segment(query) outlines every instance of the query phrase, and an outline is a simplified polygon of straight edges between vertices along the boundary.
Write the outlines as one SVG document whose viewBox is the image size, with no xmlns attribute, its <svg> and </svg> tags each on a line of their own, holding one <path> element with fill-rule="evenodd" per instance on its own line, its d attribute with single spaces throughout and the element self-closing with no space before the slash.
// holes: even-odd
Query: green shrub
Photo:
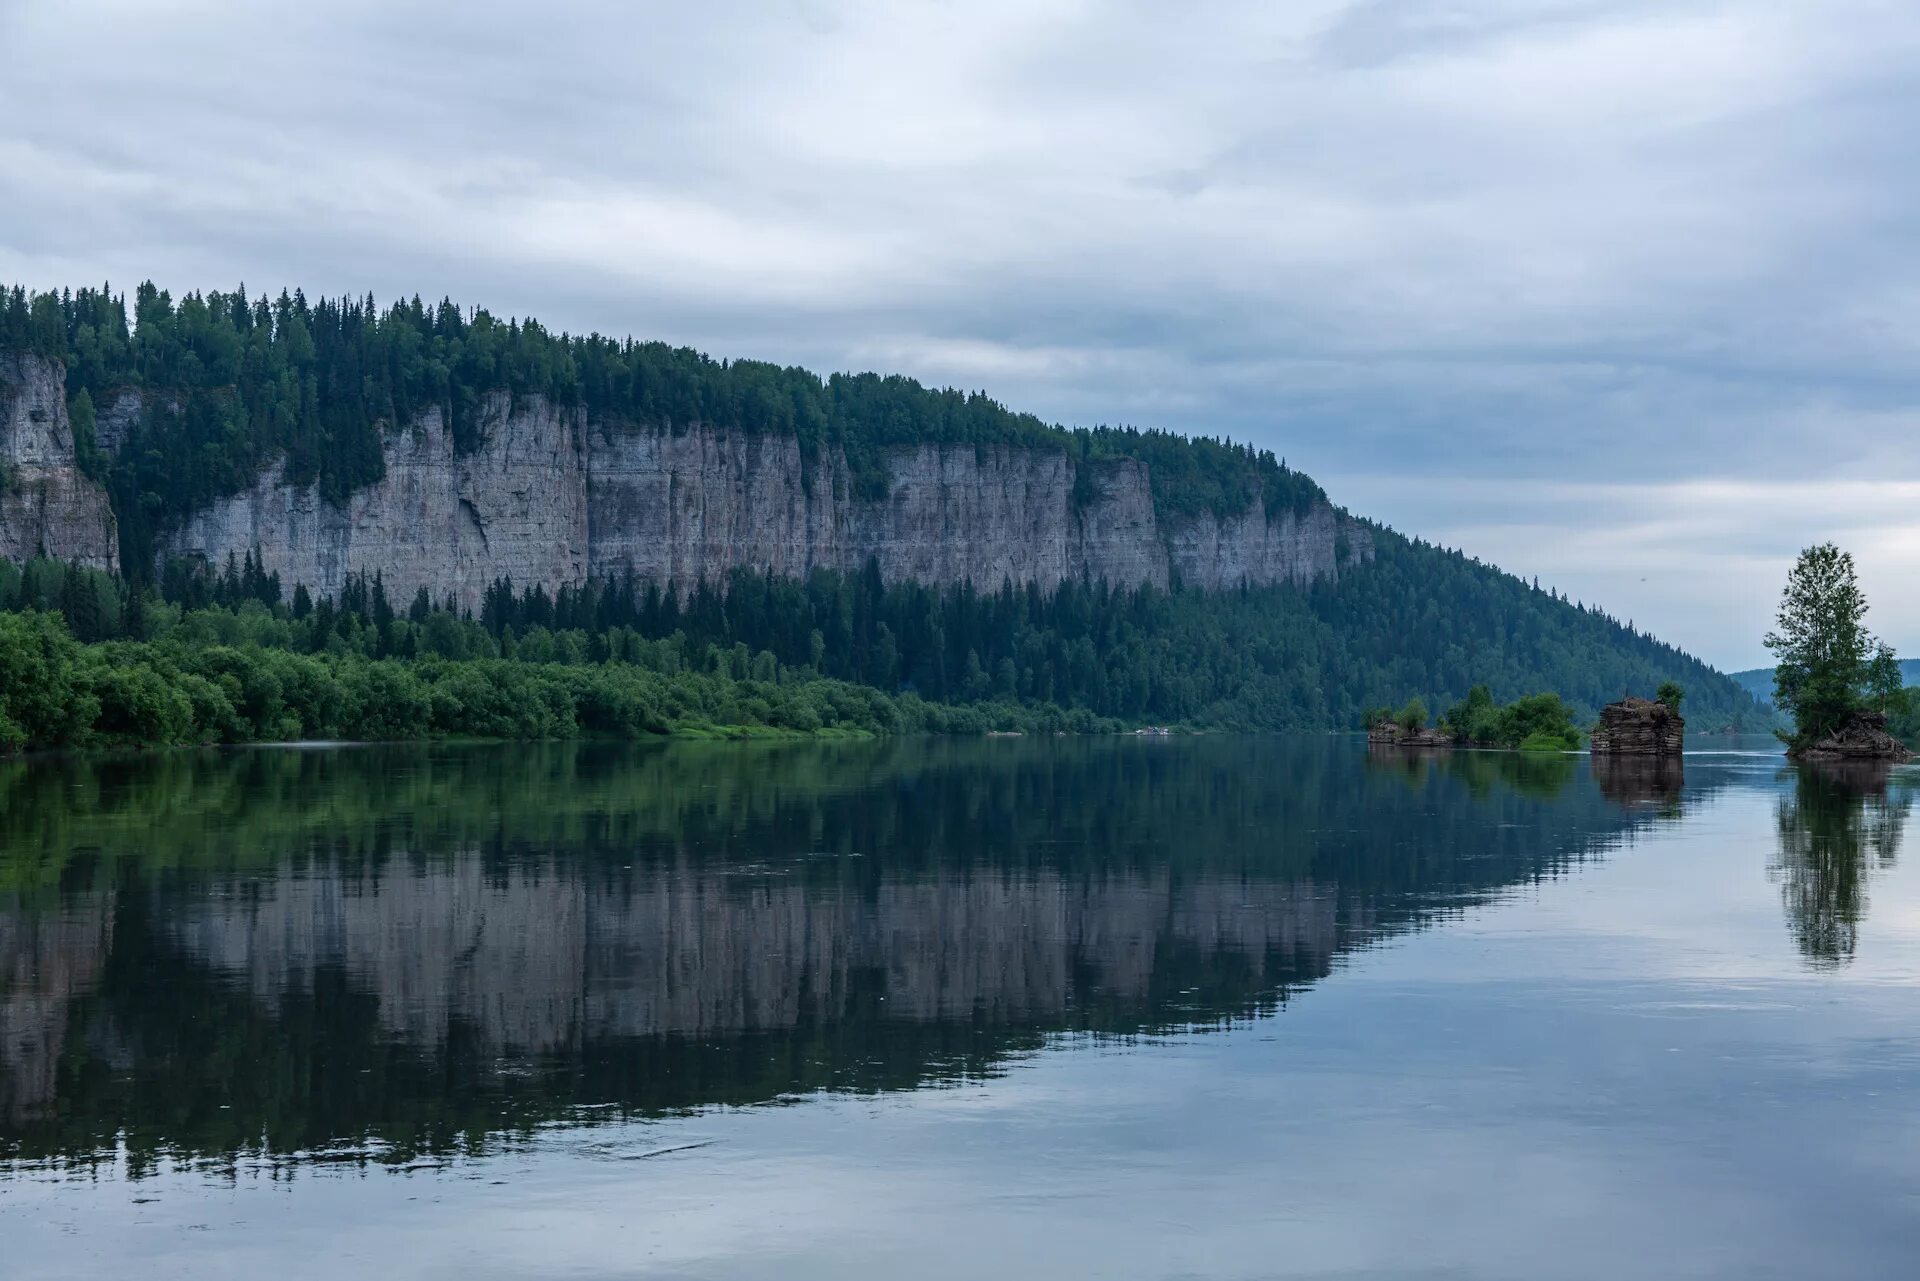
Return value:
<svg viewBox="0 0 1920 1281">
<path fill-rule="evenodd" d="M 0 613 L 0 723 L 0 740 L 11 750 L 59 745 L 83 740 L 101 711 L 96 694 L 78 671 L 82 652 L 58 614 L 30 611 L 23 613 Z"/>
<path fill-rule="evenodd" d="M 1556 733 L 1548 731 L 1534 731 L 1518 744 L 1518 750 L 1525 752 L 1549 752 L 1556 753 L 1576 749 L 1579 745 L 1578 733 Z"/>
</svg>

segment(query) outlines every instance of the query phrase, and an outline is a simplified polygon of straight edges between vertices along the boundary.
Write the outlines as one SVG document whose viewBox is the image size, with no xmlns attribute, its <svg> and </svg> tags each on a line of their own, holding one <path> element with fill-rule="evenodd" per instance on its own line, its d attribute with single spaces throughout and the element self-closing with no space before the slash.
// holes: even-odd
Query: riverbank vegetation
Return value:
<svg viewBox="0 0 1920 1281">
<path fill-rule="evenodd" d="M 219 633 L 260 624 L 261 618 L 209 611 L 186 615 L 159 642 L 107 641 L 84 645 L 73 638 L 59 613 L 0 613 L 0 750 L 70 746 L 145 746 L 323 739 L 390 741 L 448 737 L 527 739 L 682 737 L 860 736 L 904 733 L 1101 732 L 1120 726 L 1083 711 L 992 701 L 956 707 L 782 668 L 765 654 L 725 651 L 690 665 L 680 644 L 635 642 L 597 662 L 426 654 L 378 658 L 344 647 L 310 654 L 258 643 L 222 644 Z"/>
<path fill-rule="evenodd" d="M 78 715 L 12 734 L 15 742 L 200 738 L 392 735 L 480 734 L 525 737 L 769 728 L 788 733 L 1087 729 L 1149 724 L 1244 730 L 1344 730 L 1382 690 L 1413 687 L 1470 698 L 1469 664 L 1493 689 L 1560 689 L 1573 709 L 1598 707 L 1611 689 L 1677 672 L 1694 674 L 1727 722 L 1759 713 L 1743 692 L 1672 648 L 1468 560 L 1405 540 L 1384 540 L 1376 558 L 1333 583 L 1221 593 L 1121 589 L 1069 582 L 1052 591 L 1004 584 L 994 592 L 883 583 L 877 571 L 791 580 L 737 570 L 722 587 L 701 583 L 682 595 L 627 581 L 564 587 L 555 595 L 498 581 L 471 614 L 421 592 L 408 602 L 390 600 L 381 578 L 351 579 L 336 599 L 286 591 L 251 555 L 221 571 L 175 562 L 147 586 L 50 560 L 0 568 L 0 611 L 54 613 L 94 669 L 125 661 L 202 708 L 189 724 L 158 711 L 91 730 Z M 250 703 L 244 665 L 270 667 L 291 656 L 314 660 L 282 685 L 338 684 L 339 697 L 305 705 L 283 723 L 273 701 Z M 421 683 L 443 690 L 438 711 L 385 718 L 353 712 L 355 691 L 389 678 L 411 692 Z M 498 717 L 456 691 L 461 670 L 520 690 Z M 233 724 L 188 676 L 215 680 L 229 670 L 241 687 Z M 1459 625 L 1443 636 L 1417 620 L 1432 616 L 1439 595 L 1458 604 Z M 45 622 L 12 633 L 14 646 L 46 646 Z M 647 694 L 583 692 L 631 676 Z M 1494 729 L 1511 738 L 1512 717 Z"/>
<path fill-rule="evenodd" d="M 1581 732 L 1576 728 L 1574 710 L 1558 694 L 1547 692 L 1524 696 L 1502 706 L 1496 703 L 1486 685 L 1476 684 L 1441 716 L 1435 728 L 1442 737 L 1456 745 L 1528 751 L 1569 751 L 1581 746 Z M 1362 721 L 1369 727 L 1385 721 L 1395 722 L 1406 735 L 1426 730 L 1429 714 L 1424 701 L 1416 696 L 1397 712 L 1386 706 L 1368 711 Z"/>
</svg>

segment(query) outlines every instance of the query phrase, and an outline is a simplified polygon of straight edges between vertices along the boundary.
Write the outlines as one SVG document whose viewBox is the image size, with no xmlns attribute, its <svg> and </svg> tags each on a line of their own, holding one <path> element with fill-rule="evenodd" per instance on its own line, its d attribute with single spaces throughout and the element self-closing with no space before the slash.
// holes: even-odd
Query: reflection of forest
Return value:
<svg viewBox="0 0 1920 1281">
<path fill-rule="evenodd" d="M 1782 797 L 1777 809 L 1778 849 L 1772 870 L 1779 882 L 1789 927 L 1807 962 L 1819 968 L 1836 968 L 1854 956 L 1859 926 L 1866 913 L 1868 883 L 1872 872 L 1895 864 L 1913 798 L 1905 785 L 1890 785 L 1890 768 L 1884 763 L 1806 764 L 1795 771 L 1791 793 Z"/>
<path fill-rule="evenodd" d="M 642 1111 L 761 1099 L 810 1088 L 893 1088 L 980 1070 L 1051 1031 L 1138 1032 L 1243 1017 L 1330 973 L 1337 954 L 1605 849 L 1636 821 L 1605 800 L 1570 761 L 1463 754 L 1410 771 L 1372 766 L 1343 743 L 1209 740 L 639 749 L 589 746 L 183 755 L 131 762 L 0 765 L 1 830 L 0 1057 L 0 1150 L 84 1159 L 124 1140 L 132 1153 L 290 1151 L 376 1138 L 402 1153 L 482 1140 L 595 1103 Z"/>
</svg>

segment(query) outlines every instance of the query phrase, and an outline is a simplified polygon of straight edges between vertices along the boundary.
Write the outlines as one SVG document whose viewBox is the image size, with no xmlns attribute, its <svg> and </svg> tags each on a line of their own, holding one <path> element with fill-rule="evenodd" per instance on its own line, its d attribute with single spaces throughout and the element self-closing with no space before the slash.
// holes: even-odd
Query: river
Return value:
<svg viewBox="0 0 1920 1281">
<path fill-rule="evenodd" d="M 1384 757 L 1351 740 L 1203 737 L 775 744 L 421 746 L 243 750 L 0 761 L 0 1275 L 28 1277 L 750 1277 L 1881 1278 L 1920 1259 L 1920 875 L 1901 847 L 1919 772 L 1849 777 L 1792 770 L 1766 742 L 1721 742 L 1666 770 L 1490 753 Z"/>
</svg>

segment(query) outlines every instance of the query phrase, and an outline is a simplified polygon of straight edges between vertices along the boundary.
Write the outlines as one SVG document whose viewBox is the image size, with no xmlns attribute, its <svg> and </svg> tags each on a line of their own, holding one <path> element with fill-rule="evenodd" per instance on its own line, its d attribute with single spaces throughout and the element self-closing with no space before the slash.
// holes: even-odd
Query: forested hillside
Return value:
<svg viewBox="0 0 1920 1281">
<path fill-rule="evenodd" d="M 1160 514 L 1241 512 L 1259 495 L 1272 513 L 1326 504 L 1321 489 L 1266 450 L 1155 431 L 1062 429 L 970 394 L 872 374 L 830 376 L 637 341 L 563 335 L 443 304 L 249 298 L 242 292 L 171 297 L 144 285 L 129 309 L 108 290 L 0 296 L 0 351 L 31 351 L 61 363 L 79 464 L 112 488 L 128 582 L 48 563 L 0 570 L 0 609 L 59 610 L 81 643 L 145 642 L 164 650 L 120 655 L 162 673 L 198 671 L 185 648 L 215 644 L 380 663 L 494 661 L 572 667 L 636 662 L 670 678 L 852 683 L 928 706 L 998 708 L 985 720 L 886 714 L 792 719 L 796 727 L 1030 724 L 1035 716 L 1258 729 L 1352 729 L 1366 708 L 1420 698 L 1444 708 L 1484 683 L 1498 700 L 1553 690 L 1586 716 L 1620 695 L 1680 681 L 1695 729 L 1765 726 L 1751 697 L 1697 660 L 1608 617 L 1459 554 L 1362 523 L 1342 526 L 1372 539 L 1368 558 L 1340 544 L 1313 582 L 1211 591 L 1070 580 L 1059 583 L 885 581 L 876 567 L 793 578 L 741 570 L 717 579 L 666 584 L 602 578 L 558 586 L 497 581 L 478 611 L 434 596 L 391 601 L 376 574 L 354 579 L 338 599 L 320 600 L 253 563 L 155 565 L 156 536 L 210 500 L 247 485 L 275 458 L 334 504 L 381 477 L 384 434 L 426 404 L 446 407 L 456 445 L 476 447 L 475 406 L 500 390 L 582 407 L 606 421 L 674 432 L 696 425 L 797 438 L 803 467 L 829 447 L 848 458 L 854 485 L 887 493 L 886 448 L 927 443 L 999 445 L 1145 463 Z M 704 686 L 687 716 L 743 725 L 772 714 Z M 270 722 L 237 718 L 220 736 L 270 733 Z M 298 732 L 353 732 L 339 719 Z M 99 435 L 110 405 L 116 418 L 105 449 Z"/>
<path fill-rule="evenodd" d="M 424 406 L 444 405 L 457 448 L 478 446 L 477 407 L 494 390 L 544 397 L 639 426 L 682 430 L 692 425 L 795 437 L 808 467 L 826 446 L 844 450 L 859 490 L 885 494 L 884 448 L 919 443 L 1028 446 L 1091 460 L 1129 458 L 1149 464 L 1155 503 L 1163 512 L 1240 511 L 1259 493 L 1270 508 L 1303 510 L 1325 494 L 1266 450 L 1162 432 L 1115 428 L 1068 430 L 1007 409 L 983 394 L 929 389 L 908 378 L 867 373 L 820 377 L 804 369 L 747 360 L 726 361 L 664 343 L 552 334 L 533 319 L 500 321 L 489 313 L 413 299 L 381 310 L 372 298 L 310 301 L 298 292 L 249 300 L 244 292 L 171 295 L 145 283 L 132 302 L 105 289 L 33 294 L 16 287 L 0 298 L 0 351 L 26 351 L 62 362 L 81 463 L 112 487 L 127 566 L 146 565 L 156 534 L 214 498 L 245 487 L 268 461 L 284 455 L 293 483 L 317 482 L 321 495 L 336 501 L 382 476 L 382 427 L 406 422 Z M 145 391 L 142 411 L 111 455 L 98 448 L 95 429 L 100 414 L 126 390 Z"/>
<path fill-rule="evenodd" d="M 1771 705 L 1774 695 L 1775 669 L 1771 667 L 1762 667 L 1728 673 L 1728 678 L 1745 690 L 1758 702 Z M 1899 668 L 1902 678 L 1908 686 L 1920 685 L 1920 658 L 1900 659 Z"/>
<path fill-rule="evenodd" d="M 1584 719 L 1624 691 L 1650 691 L 1669 678 L 1684 684 L 1696 729 L 1765 728 L 1763 714 L 1737 686 L 1684 653 L 1457 554 L 1387 535 L 1375 561 L 1335 584 L 1226 593 L 1114 589 L 1085 583 L 984 593 L 821 573 L 804 582 L 739 572 L 726 585 L 699 584 L 683 599 L 629 582 L 520 592 L 500 581 L 476 618 L 430 599 L 391 602 L 379 580 L 355 580 L 337 602 L 284 592 L 250 562 L 217 576 L 176 564 L 159 591 L 44 561 L 19 572 L 0 562 L 0 610 L 59 611 L 98 667 L 152 668 L 155 687 L 224 674 L 246 692 L 235 714 L 206 715 L 181 732 L 240 739 L 269 734 L 414 737 L 438 731 L 538 737 L 761 725 L 792 731 L 1107 727 L 1155 722 L 1221 729 L 1320 730 L 1357 727 L 1363 709 L 1416 695 L 1444 707 L 1485 683 L 1503 700 L 1543 689 L 1561 693 Z M 645 671 L 646 698 L 581 686 L 583 669 Z M 547 695 L 485 700 L 486 713 L 463 706 L 486 683 Z M 286 723 L 281 687 L 306 689 L 310 706 Z M 302 669 L 243 656 L 268 651 L 323 659 Z M 453 666 L 500 662 L 454 681 Z M 872 689 L 878 699 L 847 701 L 851 687 Z"/>
</svg>

